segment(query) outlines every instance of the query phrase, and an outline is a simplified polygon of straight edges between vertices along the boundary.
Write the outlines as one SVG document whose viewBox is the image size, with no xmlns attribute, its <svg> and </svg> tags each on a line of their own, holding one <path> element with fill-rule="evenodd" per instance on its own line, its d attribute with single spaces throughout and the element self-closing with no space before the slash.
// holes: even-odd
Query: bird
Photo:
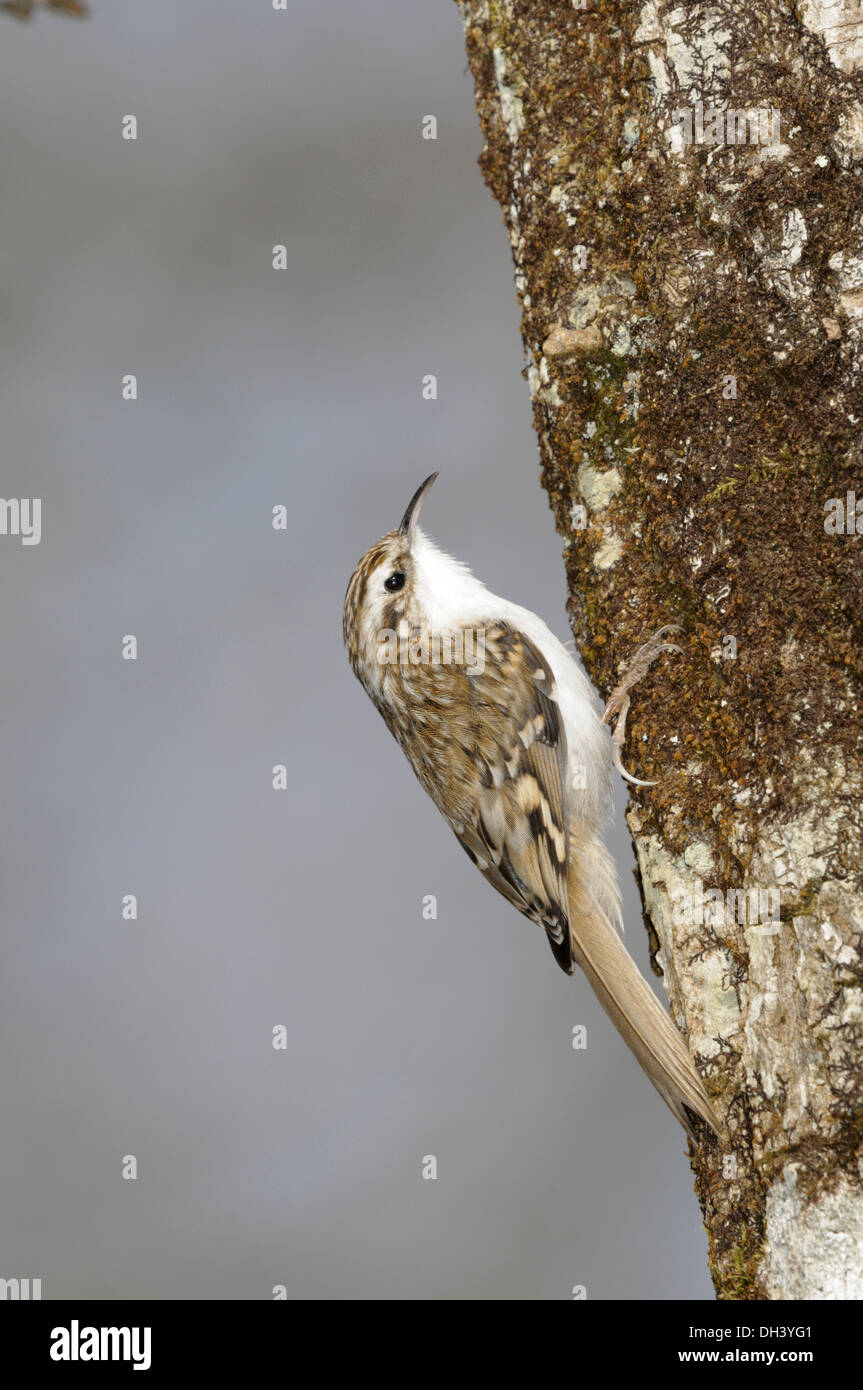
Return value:
<svg viewBox="0 0 863 1390">
<path fill-rule="evenodd" d="M 569 975 L 577 964 L 586 975 L 598 999 L 660 1095 L 693 1139 L 700 1142 L 699 1118 L 721 1139 L 724 1130 L 685 1042 L 623 944 L 621 894 L 615 863 L 604 839 L 612 814 L 613 767 L 634 783 L 620 759 L 631 689 L 662 651 L 681 649 L 666 640 L 674 625 L 666 625 L 638 650 L 601 715 L 597 696 L 586 674 L 538 615 L 492 593 L 465 565 L 440 549 L 418 524 L 422 505 L 439 473 L 434 472 L 416 489 L 399 524 L 364 552 L 348 583 L 343 610 L 343 636 L 350 665 L 428 793 L 474 864 L 499 893 L 545 933 L 557 964 Z"/>
</svg>

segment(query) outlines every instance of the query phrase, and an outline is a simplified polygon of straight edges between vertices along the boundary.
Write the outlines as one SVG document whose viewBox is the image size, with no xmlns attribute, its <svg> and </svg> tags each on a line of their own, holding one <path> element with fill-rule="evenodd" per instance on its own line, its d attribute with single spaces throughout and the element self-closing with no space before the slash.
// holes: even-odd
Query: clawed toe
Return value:
<svg viewBox="0 0 863 1390">
<path fill-rule="evenodd" d="M 614 715 L 618 715 L 617 723 L 612 738 L 612 753 L 614 766 L 624 779 L 632 785 L 648 787 L 657 785 L 656 781 L 645 781 L 630 775 L 621 762 L 621 751 L 625 738 L 626 719 L 629 706 L 629 692 L 644 676 L 661 653 L 666 651 L 682 654 L 682 648 L 675 643 L 663 641 L 667 634 L 683 630 L 679 624 L 666 624 L 655 632 L 637 651 L 625 670 L 623 677 L 609 699 L 602 717 L 602 722 L 608 723 Z"/>
<path fill-rule="evenodd" d="M 657 781 L 648 781 L 637 778 L 630 774 L 623 765 L 617 744 L 613 743 L 612 750 L 613 763 L 616 769 L 627 782 L 633 785 L 644 787 L 649 787 L 658 785 Z"/>
</svg>

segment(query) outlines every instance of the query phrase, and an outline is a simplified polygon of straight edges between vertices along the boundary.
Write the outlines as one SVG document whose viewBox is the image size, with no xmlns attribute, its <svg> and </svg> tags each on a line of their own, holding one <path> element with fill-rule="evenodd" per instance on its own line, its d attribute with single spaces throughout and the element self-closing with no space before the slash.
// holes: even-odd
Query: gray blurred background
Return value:
<svg viewBox="0 0 863 1390">
<path fill-rule="evenodd" d="M 593 1298 L 710 1298 L 705 1241 L 680 1132 L 578 977 L 566 980 L 542 936 L 484 883 L 426 798 L 348 667 L 339 636 L 344 588 L 359 554 L 397 520 L 419 480 L 440 468 L 424 525 L 496 590 L 537 610 L 567 638 L 562 551 L 539 479 L 506 234 L 476 164 L 481 144 L 457 7 L 449 0 L 373 0 L 273 12 L 268 0 L 93 0 L 89 21 L 42 13 L 28 26 L 0 16 L 2 234 L 0 248 L 3 496 L 43 498 L 41 545 L 0 537 L 5 733 L 2 743 L 2 1006 L 0 1010 L 0 1277 L 42 1278 L 43 1297 L 267 1299 L 283 1283 L 290 1298 L 567 1299 L 577 1283 Z M 614 844 L 625 883 L 629 947 L 647 961 L 620 795 Z M 124 374 L 138 375 L 139 401 L 120 399 Z M 120 139 L 125 113 L 139 118 L 138 143 Z M 439 400 L 421 400 L 423 374 L 438 375 Z M 122 921 L 121 898 L 138 895 L 138 922 Z M 437 115 L 438 141 L 421 140 L 422 115 Z M 137 635 L 138 661 L 120 659 L 124 634 Z M 572 1051 L 573 1025 L 587 1024 L 588 1050 Z M 288 766 L 289 790 L 271 790 L 276 763 Z M 288 246 L 288 269 L 271 269 L 273 244 Z M 423 921 L 423 895 L 437 894 L 438 920 Z M 288 531 L 271 529 L 276 504 L 288 506 Z M 138 1158 L 138 1180 L 122 1180 L 123 1156 Z M 438 1180 L 420 1176 L 426 1154 L 438 1158 Z M 287 1028 L 287 1050 L 271 1046 L 277 1024 Z"/>
</svg>

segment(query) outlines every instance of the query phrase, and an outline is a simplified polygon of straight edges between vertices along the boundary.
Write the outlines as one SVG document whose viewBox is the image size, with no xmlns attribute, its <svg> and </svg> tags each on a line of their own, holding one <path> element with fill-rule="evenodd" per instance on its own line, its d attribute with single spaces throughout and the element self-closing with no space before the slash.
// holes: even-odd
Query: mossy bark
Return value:
<svg viewBox="0 0 863 1390">
<path fill-rule="evenodd" d="M 863 1298 L 863 546 L 854 503 L 863 496 L 863 13 L 820 4 L 740 6 L 733 0 L 677 8 L 599 0 L 461 0 L 484 143 L 480 166 L 503 211 L 512 247 L 542 474 L 565 550 L 572 626 L 587 670 L 605 697 L 641 640 L 668 621 L 682 624 L 684 654 L 656 667 L 635 693 L 625 752 L 631 772 L 659 783 L 634 795 L 628 817 L 638 854 L 645 913 L 673 1009 L 731 1134 L 726 1148 L 706 1142 L 691 1153 L 719 1298 Z M 743 123 L 728 120 L 728 111 L 762 114 Z"/>
</svg>

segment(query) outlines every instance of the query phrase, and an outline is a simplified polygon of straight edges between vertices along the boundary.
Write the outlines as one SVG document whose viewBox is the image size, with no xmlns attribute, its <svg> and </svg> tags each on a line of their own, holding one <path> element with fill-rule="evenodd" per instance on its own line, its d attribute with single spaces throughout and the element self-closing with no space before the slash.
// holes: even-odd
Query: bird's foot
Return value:
<svg viewBox="0 0 863 1390">
<path fill-rule="evenodd" d="M 617 714 L 617 719 L 612 736 L 612 755 L 614 766 L 627 781 L 636 786 L 655 786 L 655 782 L 638 779 L 629 774 L 622 764 L 621 752 L 625 739 L 626 720 L 630 704 L 630 692 L 643 677 L 660 654 L 665 651 L 682 653 L 682 649 L 675 644 L 664 640 L 667 634 L 682 630 L 678 624 L 667 624 L 661 628 L 639 648 L 625 670 L 624 676 L 609 698 L 602 717 L 602 723 L 609 723 Z"/>
</svg>

